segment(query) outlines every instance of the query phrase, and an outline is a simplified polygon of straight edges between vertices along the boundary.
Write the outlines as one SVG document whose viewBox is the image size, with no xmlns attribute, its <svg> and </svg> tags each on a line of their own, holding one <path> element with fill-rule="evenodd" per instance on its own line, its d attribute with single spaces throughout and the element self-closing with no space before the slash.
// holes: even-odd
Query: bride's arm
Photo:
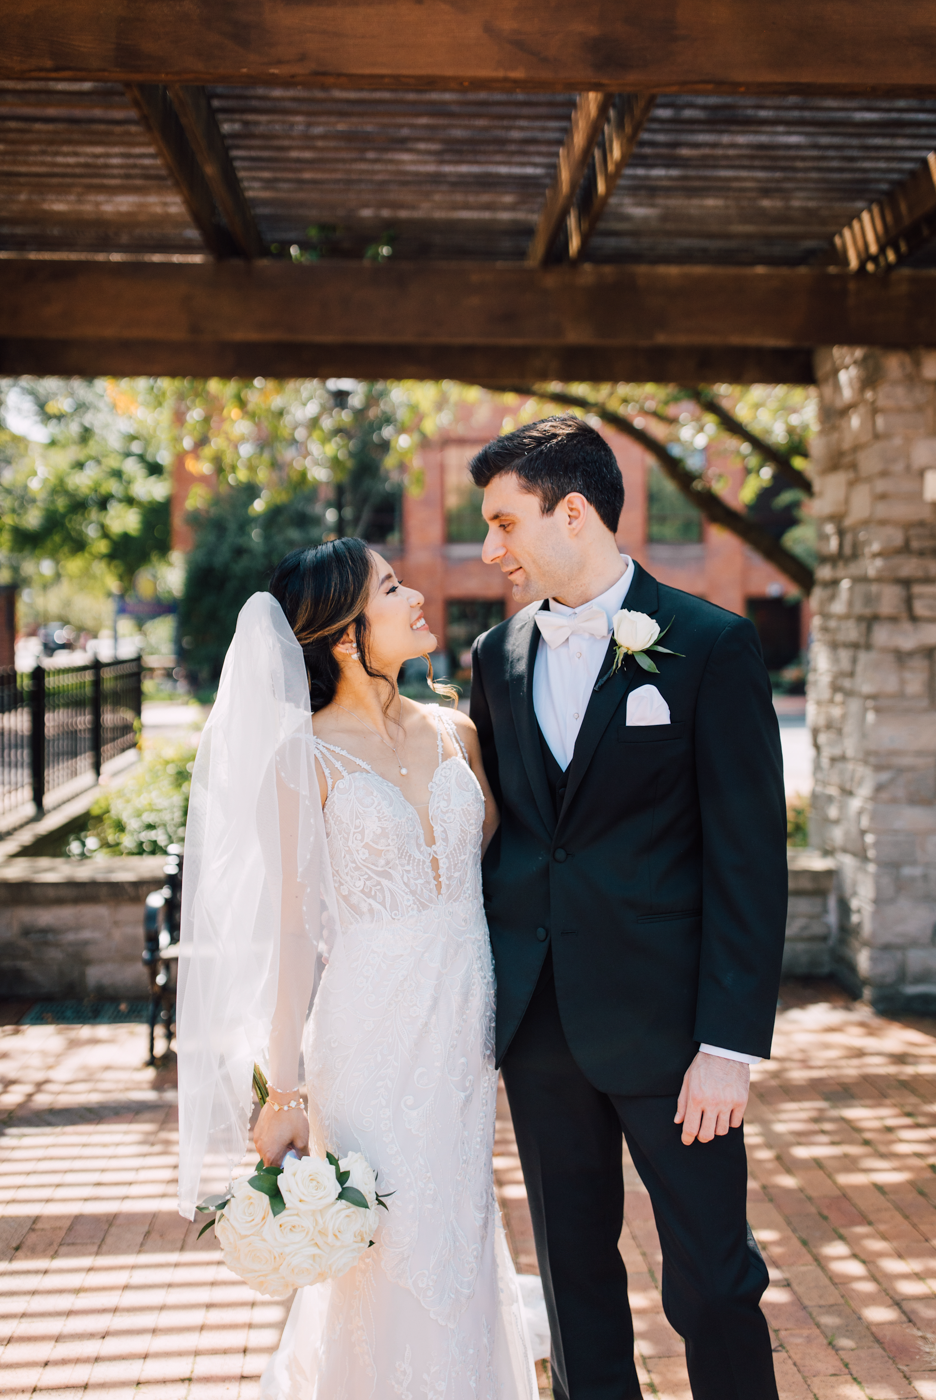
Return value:
<svg viewBox="0 0 936 1400">
<path fill-rule="evenodd" d="M 269 1044 L 270 1100 L 261 1110 L 254 1129 L 254 1144 L 266 1164 L 280 1164 L 285 1153 L 292 1147 L 303 1157 L 309 1150 L 309 1121 L 299 1099 L 299 1061 L 306 1016 L 314 985 L 316 949 L 304 921 L 303 906 L 307 891 L 298 873 L 299 794 L 278 776 L 277 789 L 282 865 L 280 950 L 276 1001 Z M 300 1102 L 300 1107 L 288 1108 L 289 1102 Z M 273 1103 L 283 1106 L 274 1111 Z"/>
<path fill-rule="evenodd" d="M 478 734 L 475 725 L 468 716 L 457 710 L 452 710 L 451 716 L 457 728 L 459 736 L 467 751 L 469 763 L 481 787 L 485 802 L 485 813 L 482 831 L 482 856 L 486 850 L 500 822 L 500 813 L 485 771 Z"/>
</svg>

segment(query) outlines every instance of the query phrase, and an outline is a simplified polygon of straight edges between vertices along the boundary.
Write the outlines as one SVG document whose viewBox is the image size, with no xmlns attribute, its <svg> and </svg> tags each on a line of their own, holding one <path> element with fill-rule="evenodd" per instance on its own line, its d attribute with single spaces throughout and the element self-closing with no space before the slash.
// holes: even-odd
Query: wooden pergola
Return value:
<svg viewBox="0 0 936 1400">
<path fill-rule="evenodd" d="M 815 346 L 936 344 L 936 8 L 910 0 L 710 0 L 663 0 L 654 6 L 609 0 L 260 0 L 207 4 L 189 0 L 24 0 L 4 13 L 0 60 L 0 373 L 120 373 L 415 376 L 485 380 L 811 381 Z"/>
</svg>

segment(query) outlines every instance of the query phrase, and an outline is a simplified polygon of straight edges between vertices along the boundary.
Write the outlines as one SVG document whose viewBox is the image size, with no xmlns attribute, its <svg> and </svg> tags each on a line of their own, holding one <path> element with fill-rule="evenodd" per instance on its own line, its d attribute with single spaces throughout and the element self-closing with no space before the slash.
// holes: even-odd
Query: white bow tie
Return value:
<svg viewBox="0 0 936 1400">
<path fill-rule="evenodd" d="M 540 611 L 535 614 L 535 621 L 550 648 L 556 648 L 574 634 L 588 635 L 602 640 L 607 639 L 610 635 L 607 617 L 604 611 L 595 604 L 574 615 L 569 616 L 548 611 Z"/>
</svg>

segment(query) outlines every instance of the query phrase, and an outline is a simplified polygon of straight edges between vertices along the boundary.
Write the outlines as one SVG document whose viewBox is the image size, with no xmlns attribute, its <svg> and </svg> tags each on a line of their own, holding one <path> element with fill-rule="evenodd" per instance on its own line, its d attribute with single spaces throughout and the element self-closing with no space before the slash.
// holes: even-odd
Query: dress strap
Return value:
<svg viewBox="0 0 936 1400">
<path fill-rule="evenodd" d="M 314 756 L 320 766 L 326 782 L 327 796 L 331 796 L 333 785 L 333 777 L 331 764 L 326 759 L 321 742 L 316 739 L 314 746 Z"/>
<path fill-rule="evenodd" d="M 453 744 L 459 751 L 465 762 L 469 762 L 467 751 L 456 726 L 446 710 L 438 705 L 430 707 L 435 713 L 437 727 L 438 749 L 438 757 L 440 764 L 443 756 L 442 734 L 443 730 Z"/>
<path fill-rule="evenodd" d="M 365 761 L 334 744 L 327 743 L 321 739 L 316 739 L 316 745 L 318 749 L 327 751 L 344 778 L 348 776 L 347 770 L 341 762 L 338 755 L 358 765 L 362 769 L 370 773 L 375 772 Z"/>
</svg>

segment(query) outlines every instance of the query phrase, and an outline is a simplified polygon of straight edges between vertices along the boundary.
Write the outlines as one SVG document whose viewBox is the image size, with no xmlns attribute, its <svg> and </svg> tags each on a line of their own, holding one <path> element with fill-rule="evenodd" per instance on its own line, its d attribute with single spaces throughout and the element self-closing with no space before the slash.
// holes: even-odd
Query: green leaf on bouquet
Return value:
<svg viewBox="0 0 936 1400">
<path fill-rule="evenodd" d="M 350 1177 L 350 1171 L 346 1170 L 336 1172 L 337 1179 L 340 1186 L 344 1187 L 346 1184 Z"/>
<path fill-rule="evenodd" d="M 339 1159 L 330 1152 L 326 1152 L 326 1159 L 338 1173 L 340 1165 Z"/>
<path fill-rule="evenodd" d="M 677 653 L 668 648 L 653 644 L 649 649 L 650 650 L 657 651 L 665 654 L 683 657 L 683 654 Z"/>
<path fill-rule="evenodd" d="M 196 1238 L 199 1239 L 210 1229 L 214 1227 L 215 1223 L 215 1217 L 212 1217 L 202 1228 L 199 1232 Z"/>
<path fill-rule="evenodd" d="M 641 668 L 648 672 L 659 674 L 658 668 L 649 656 L 642 652 L 634 652 L 634 658 Z"/>
<path fill-rule="evenodd" d="M 261 1175 L 256 1175 L 248 1179 L 248 1183 L 252 1188 L 261 1193 L 266 1195 L 270 1198 L 280 1194 L 278 1185 L 275 1178 L 266 1178 Z"/>
<path fill-rule="evenodd" d="M 345 1201 L 363 1209 L 368 1209 L 369 1207 L 366 1197 L 359 1189 L 352 1186 L 344 1186 L 338 1195 L 337 1199 L 341 1201 Z"/>
<path fill-rule="evenodd" d="M 377 1205 L 389 1211 L 389 1208 L 386 1204 L 385 1200 L 381 1196 L 377 1196 Z"/>
<path fill-rule="evenodd" d="M 272 1214 L 275 1217 L 282 1213 L 286 1208 L 286 1201 L 278 1191 L 276 1195 L 270 1197 L 270 1205 Z"/>
<path fill-rule="evenodd" d="M 206 1197 L 204 1201 L 195 1207 L 199 1211 L 222 1211 L 229 1201 L 231 1196 L 219 1195 Z"/>
</svg>

